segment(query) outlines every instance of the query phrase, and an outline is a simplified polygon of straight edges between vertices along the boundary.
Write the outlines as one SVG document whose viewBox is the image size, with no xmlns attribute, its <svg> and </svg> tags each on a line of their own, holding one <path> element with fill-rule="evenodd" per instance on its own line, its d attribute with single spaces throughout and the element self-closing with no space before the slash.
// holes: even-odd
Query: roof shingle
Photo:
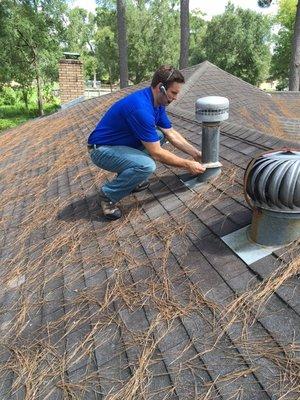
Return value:
<svg viewBox="0 0 300 400">
<path fill-rule="evenodd" d="M 231 120 L 221 126 L 220 157 L 224 170 L 216 180 L 193 190 L 186 188 L 180 180 L 182 171 L 172 167 L 158 166 L 149 190 L 126 198 L 121 202 L 126 214 L 123 220 L 107 223 L 99 212 L 97 191 L 100 184 L 112 175 L 94 167 L 85 149 L 86 139 L 101 115 L 116 99 L 135 89 L 131 88 L 96 99 L 92 99 L 48 117 L 31 121 L 1 136 L 1 204 L 2 228 L 1 245 L 2 277 L 0 326 L 1 332 L 1 399 L 18 398 L 43 399 L 49 398 L 112 399 L 278 399 L 282 398 L 296 400 L 299 396 L 299 286 L 297 278 L 299 271 L 299 247 L 282 249 L 248 267 L 221 241 L 220 236 L 250 224 L 251 213 L 243 195 L 243 176 L 247 163 L 260 152 L 277 147 L 298 144 L 260 132 L 270 132 L 270 120 L 260 109 L 281 112 L 269 96 L 208 63 L 183 71 L 188 78 L 185 93 L 169 110 L 175 127 L 197 146 L 201 147 L 201 125 L 193 119 L 194 98 L 210 94 L 226 96 L 231 100 Z M 242 111 L 246 103 L 249 114 L 245 117 Z"/>
</svg>

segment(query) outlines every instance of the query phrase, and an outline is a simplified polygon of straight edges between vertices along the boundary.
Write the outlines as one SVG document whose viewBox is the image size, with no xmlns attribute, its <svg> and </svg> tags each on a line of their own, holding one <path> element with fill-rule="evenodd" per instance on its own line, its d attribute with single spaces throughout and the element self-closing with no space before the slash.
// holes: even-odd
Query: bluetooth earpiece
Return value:
<svg viewBox="0 0 300 400">
<path fill-rule="evenodd" d="M 162 93 L 167 96 L 167 94 L 165 86 L 162 84 L 161 84 L 159 88 L 161 92 Z"/>
<path fill-rule="evenodd" d="M 168 93 L 167 95 L 167 90 L 163 83 L 161 83 L 159 87 L 160 92 L 164 94 L 167 98 L 169 101 Z M 172 76 L 174 72 L 174 68 L 172 68 L 167 78 L 166 79 L 165 81 L 164 79 L 165 84 L 169 85 L 168 84 L 168 82 L 171 77 Z"/>
</svg>

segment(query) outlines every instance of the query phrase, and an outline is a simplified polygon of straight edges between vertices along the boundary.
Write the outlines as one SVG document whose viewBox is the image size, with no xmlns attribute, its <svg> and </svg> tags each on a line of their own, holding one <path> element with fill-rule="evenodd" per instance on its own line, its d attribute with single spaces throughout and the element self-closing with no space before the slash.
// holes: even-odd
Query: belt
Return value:
<svg viewBox="0 0 300 400">
<path fill-rule="evenodd" d="M 93 145 L 89 144 L 87 145 L 88 151 L 99 148 L 101 145 L 93 144 L 91 144 Z"/>
</svg>

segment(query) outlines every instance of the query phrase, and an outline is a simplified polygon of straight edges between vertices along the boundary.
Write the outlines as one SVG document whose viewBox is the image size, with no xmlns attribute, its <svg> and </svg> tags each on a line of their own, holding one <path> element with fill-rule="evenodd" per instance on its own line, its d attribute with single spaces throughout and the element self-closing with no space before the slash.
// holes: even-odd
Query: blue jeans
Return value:
<svg viewBox="0 0 300 400">
<path fill-rule="evenodd" d="M 111 201 L 115 203 L 131 193 L 137 186 L 139 184 L 148 179 L 151 174 L 155 171 L 156 165 L 154 161 L 145 149 L 140 150 L 126 146 L 110 146 L 104 145 L 92 150 L 90 153 L 91 159 L 95 165 L 105 170 L 117 173 L 116 177 L 111 181 L 104 184 L 101 188 L 103 192 Z M 157 131 L 162 145 L 165 140 L 165 138 L 161 131 Z"/>
</svg>

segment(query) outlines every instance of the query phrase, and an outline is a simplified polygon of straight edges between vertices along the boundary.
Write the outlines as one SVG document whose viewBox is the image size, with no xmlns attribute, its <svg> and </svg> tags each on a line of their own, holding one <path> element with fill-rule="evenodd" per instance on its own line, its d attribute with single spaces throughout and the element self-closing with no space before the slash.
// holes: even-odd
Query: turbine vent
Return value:
<svg viewBox="0 0 300 400">
<path fill-rule="evenodd" d="M 288 243 L 300 237 L 300 151 L 286 149 L 273 152 L 265 153 L 254 160 L 250 162 L 246 170 L 244 180 L 244 186 L 246 199 L 253 209 L 253 213 L 252 224 L 250 230 L 250 238 L 260 244 L 270 246 Z"/>
<path fill-rule="evenodd" d="M 300 212 L 300 152 L 287 150 L 261 155 L 248 170 L 247 183 L 246 190 L 254 205 L 263 208 L 273 210 L 283 211 Z"/>
</svg>

